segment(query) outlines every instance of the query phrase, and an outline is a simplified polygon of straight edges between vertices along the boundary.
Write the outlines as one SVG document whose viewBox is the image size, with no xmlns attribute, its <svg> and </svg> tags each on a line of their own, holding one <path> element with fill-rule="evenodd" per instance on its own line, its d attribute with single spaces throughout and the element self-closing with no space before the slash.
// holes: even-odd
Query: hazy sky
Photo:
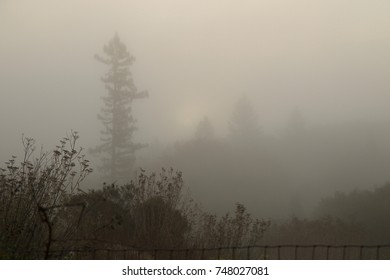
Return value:
<svg viewBox="0 0 390 280">
<path fill-rule="evenodd" d="M 145 0 L 108 0 L 104 1 L 68 0 L 0 0 L 0 122 L 2 147 L 13 147 L 23 132 L 52 147 L 54 141 L 71 129 L 79 130 L 86 143 L 98 142 L 100 125 L 96 117 L 102 104 L 100 97 L 106 93 L 99 79 L 107 70 L 92 58 L 95 53 L 101 53 L 103 45 L 117 32 L 136 58 L 132 70 L 137 88 L 149 90 L 150 97 L 133 103 L 140 130 L 137 137 L 147 143 L 155 139 L 170 140 L 190 136 L 196 124 L 206 114 L 218 127 L 217 131 L 224 132 L 235 101 L 243 93 L 253 100 L 262 125 L 267 129 L 283 123 L 294 109 L 300 109 L 306 117 L 314 122 L 343 121 L 358 119 L 390 119 L 390 0 L 259 0 L 255 1 L 221 0 L 194 1 L 176 0 L 153 1 Z"/>
</svg>

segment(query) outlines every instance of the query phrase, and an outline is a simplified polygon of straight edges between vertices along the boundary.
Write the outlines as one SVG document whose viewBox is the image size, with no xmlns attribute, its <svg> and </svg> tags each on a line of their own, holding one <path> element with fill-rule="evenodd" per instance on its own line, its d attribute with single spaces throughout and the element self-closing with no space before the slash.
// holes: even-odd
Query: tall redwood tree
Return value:
<svg viewBox="0 0 390 280">
<path fill-rule="evenodd" d="M 147 97 L 148 93 L 146 91 L 138 92 L 133 80 L 130 70 L 130 66 L 134 63 L 135 59 L 128 51 L 126 45 L 122 42 L 117 34 L 116 34 L 103 49 L 104 56 L 95 55 L 96 59 L 108 67 L 108 70 L 101 80 L 104 84 L 108 94 L 103 98 L 104 104 L 98 117 L 105 127 L 101 132 L 101 138 L 102 144 L 95 148 L 93 151 L 101 156 L 102 162 L 101 169 L 105 178 L 111 181 L 124 180 L 129 179 L 134 167 L 136 158 L 134 153 L 146 145 L 133 142 L 133 133 L 137 130 L 136 121 L 132 114 L 132 106 L 134 100 Z"/>
</svg>

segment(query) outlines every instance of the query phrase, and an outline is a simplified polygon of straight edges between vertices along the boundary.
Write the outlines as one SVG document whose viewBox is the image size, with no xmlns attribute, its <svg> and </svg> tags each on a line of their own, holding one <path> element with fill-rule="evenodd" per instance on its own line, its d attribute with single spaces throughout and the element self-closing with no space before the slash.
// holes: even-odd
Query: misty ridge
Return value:
<svg viewBox="0 0 390 280">
<path fill-rule="evenodd" d="M 186 33 L 159 13 L 151 15 L 176 32 L 167 34 L 173 45 L 151 46 L 151 40 L 134 33 L 135 43 L 124 26 L 117 34 L 107 27 L 103 34 L 111 34 L 103 46 L 81 47 L 85 56 L 80 60 L 80 52 L 73 59 L 75 73 L 65 61 L 71 55 L 51 41 L 53 49 L 46 54 L 33 49 L 39 46 L 35 38 L 22 37 L 2 48 L 8 72 L 3 66 L 0 89 L 3 101 L 1 107 L 2 148 L 0 154 L 4 163 L 0 168 L 0 259 L 77 259 L 114 258 L 95 254 L 99 250 L 143 250 L 128 258 L 157 258 L 147 251 L 160 250 L 219 249 L 218 255 L 181 255 L 176 258 L 246 258 L 250 246 L 311 245 L 390 245 L 390 118 L 385 105 L 389 95 L 387 78 L 389 57 L 378 47 L 383 37 L 370 35 L 373 41 L 361 39 L 359 31 L 353 29 L 353 17 L 343 20 L 335 14 L 329 13 L 345 24 L 344 31 L 329 32 L 325 16 L 315 21 L 322 31 L 305 30 L 296 18 L 296 37 L 283 37 L 289 25 L 281 20 L 274 32 L 280 36 L 276 42 L 289 44 L 290 49 L 274 48 L 271 42 L 257 57 L 249 47 L 241 49 L 231 57 L 222 47 L 226 42 L 222 29 L 211 21 L 199 32 L 190 12 L 181 10 L 189 18 L 181 18 L 193 37 L 202 36 L 203 45 L 197 49 L 182 42 L 176 49 L 177 58 L 165 58 L 178 38 L 171 35 L 177 33 L 186 38 Z M 249 27 L 247 36 L 253 41 L 246 46 L 260 45 L 251 35 L 257 25 L 256 14 L 238 5 L 237 14 L 231 20 L 222 12 L 205 12 L 205 22 L 217 14 L 227 26 L 238 21 L 240 27 Z M 307 44 L 311 36 L 325 44 L 352 30 L 356 33 L 338 45 L 334 42 L 329 53 L 314 41 L 309 52 L 294 50 Z M 32 45 L 21 58 L 27 59 L 25 69 L 18 61 L 13 67 L 7 54 L 18 54 L 19 50 L 11 51 L 13 45 L 19 45 L 24 39 Z M 251 258 L 276 258 L 271 253 L 254 251 Z M 32 76 L 23 84 L 15 73 L 19 66 L 21 79 L 31 70 Z M 247 248 L 247 252 L 237 252 L 221 252 L 221 248 Z M 154 24 L 144 26 L 149 35 L 158 36 Z M 375 258 L 389 259 L 390 251 L 382 250 Z M 343 258 L 356 258 L 356 253 L 343 251 Z M 21 7 L 9 5 L 8 12 L 15 14 Z M 286 259 L 297 258 L 289 248 L 285 253 Z M 232 30 L 238 40 L 244 36 L 236 28 Z M 379 52 L 367 58 L 370 46 Z M 92 42 L 101 41 L 103 36 L 93 34 Z M 372 259 L 371 251 L 365 255 L 360 252 L 360 258 Z M 22 28 L 9 18 L 4 22 L 15 23 L 14 29 Z M 65 135 L 57 144 L 56 135 Z M 137 9 L 144 9 L 143 5 L 133 3 Z M 310 258 L 310 254 L 303 254 L 299 258 Z M 211 50 L 205 42 L 216 45 Z M 298 11 L 307 16 L 305 8 Z M 311 12 L 321 14 L 314 7 Z M 247 21 L 240 21 L 248 13 Z M 30 90 L 30 98 L 23 95 Z M 264 64 L 260 70 L 258 61 Z"/>
</svg>

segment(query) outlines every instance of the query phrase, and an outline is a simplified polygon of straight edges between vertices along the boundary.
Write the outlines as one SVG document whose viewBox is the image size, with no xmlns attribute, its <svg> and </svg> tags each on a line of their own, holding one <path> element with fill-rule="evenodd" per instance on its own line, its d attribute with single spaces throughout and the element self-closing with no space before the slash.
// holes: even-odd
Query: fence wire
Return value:
<svg viewBox="0 0 390 280">
<path fill-rule="evenodd" d="M 163 260 L 161 259 L 171 260 L 256 260 L 260 259 L 265 260 L 386 260 L 390 259 L 390 245 L 252 245 L 254 246 L 236 247 L 202 248 L 174 249 L 153 249 L 129 248 L 91 248 L 85 247 L 79 248 L 51 250 L 47 256 L 46 250 L 33 250 L 13 252 L 5 250 L 0 250 L 0 255 L 3 258 L 26 259 L 51 259 L 98 260 Z"/>
</svg>

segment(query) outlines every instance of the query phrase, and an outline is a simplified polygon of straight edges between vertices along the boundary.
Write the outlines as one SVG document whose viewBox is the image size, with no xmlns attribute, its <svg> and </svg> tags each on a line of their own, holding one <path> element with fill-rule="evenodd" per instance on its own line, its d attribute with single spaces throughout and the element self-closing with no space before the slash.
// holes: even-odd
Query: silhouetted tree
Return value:
<svg viewBox="0 0 390 280">
<path fill-rule="evenodd" d="M 103 98 L 104 106 L 101 110 L 101 114 L 98 115 L 98 119 L 102 121 L 104 128 L 101 140 L 103 143 L 92 151 L 96 153 L 104 155 L 102 159 L 102 169 L 106 174 L 108 179 L 112 180 L 125 179 L 133 169 L 135 162 L 135 152 L 146 145 L 133 142 L 133 135 L 137 128 L 135 124 L 136 120 L 131 113 L 132 104 L 135 99 L 144 98 L 148 96 L 147 91 L 138 92 L 134 84 L 132 76 L 129 68 L 133 63 L 135 59 L 131 56 L 126 47 L 117 34 L 116 34 L 103 49 L 104 53 L 104 57 L 95 54 L 95 57 L 98 61 L 108 66 L 108 70 L 105 76 L 101 77 L 108 94 Z"/>
<path fill-rule="evenodd" d="M 246 96 L 242 96 L 237 102 L 234 109 L 232 116 L 229 123 L 230 135 L 233 140 L 241 142 L 253 143 L 257 141 L 260 136 L 261 132 L 256 113 L 250 101 Z"/>
<path fill-rule="evenodd" d="M 208 140 L 213 138 L 214 136 L 214 128 L 211 123 L 208 117 L 204 117 L 199 123 L 196 129 L 195 134 L 195 138 L 198 140 Z"/>
</svg>

